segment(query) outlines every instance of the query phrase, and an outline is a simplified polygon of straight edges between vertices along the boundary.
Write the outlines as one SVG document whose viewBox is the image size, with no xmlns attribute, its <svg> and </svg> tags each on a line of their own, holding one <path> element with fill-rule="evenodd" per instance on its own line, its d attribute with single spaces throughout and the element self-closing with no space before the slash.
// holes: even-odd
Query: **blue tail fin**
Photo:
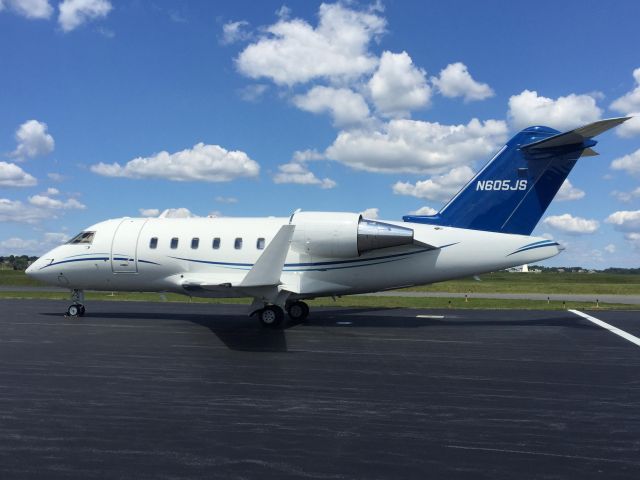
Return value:
<svg viewBox="0 0 640 480">
<path fill-rule="evenodd" d="M 627 117 L 599 121 L 568 132 L 562 133 L 547 127 L 529 127 L 516 134 L 458 194 L 434 216 L 404 216 L 405 221 L 480 230 L 530 235 L 580 156 L 598 155 L 590 148 L 597 143 L 593 137 L 627 120 Z"/>
</svg>

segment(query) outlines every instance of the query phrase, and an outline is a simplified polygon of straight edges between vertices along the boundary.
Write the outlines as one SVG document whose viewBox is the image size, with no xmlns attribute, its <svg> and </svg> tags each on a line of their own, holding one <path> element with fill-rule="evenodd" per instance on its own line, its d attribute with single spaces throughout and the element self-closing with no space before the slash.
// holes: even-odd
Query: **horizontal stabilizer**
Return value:
<svg viewBox="0 0 640 480">
<path fill-rule="evenodd" d="M 597 156 L 600 154 L 591 148 L 586 148 L 582 153 L 581 157 L 588 157 Z"/>
<path fill-rule="evenodd" d="M 620 117 L 597 121 L 570 131 L 551 136 L 547 138 L 522 146 L 521 149 L 541 149 L 554 148 L 571 145 L 579 145 L 592 138 L 626 121 L 632 117 Z"/>
</svg>

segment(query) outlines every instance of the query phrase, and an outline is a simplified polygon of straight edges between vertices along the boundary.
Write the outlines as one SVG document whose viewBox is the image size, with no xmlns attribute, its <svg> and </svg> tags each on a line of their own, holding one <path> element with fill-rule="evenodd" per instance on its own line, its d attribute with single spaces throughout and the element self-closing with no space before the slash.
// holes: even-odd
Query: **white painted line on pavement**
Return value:
<svg viewBox="0 0 640 480">
<path fill-rule="evenodd" d="M 571 312 L 590 321 L 595 324 L 633 343 L 638 346 L 640 346 L 640 338 L 626 332 L 602 321 L 594 317 L 580 311 L 576 310 L 568 310 Z"/>
<path fill-rule="evenodd" d="M 444 317 L 444 315 L 416 315 L 416 318 L 436 319 L 443 319 Z"/>
</svg>

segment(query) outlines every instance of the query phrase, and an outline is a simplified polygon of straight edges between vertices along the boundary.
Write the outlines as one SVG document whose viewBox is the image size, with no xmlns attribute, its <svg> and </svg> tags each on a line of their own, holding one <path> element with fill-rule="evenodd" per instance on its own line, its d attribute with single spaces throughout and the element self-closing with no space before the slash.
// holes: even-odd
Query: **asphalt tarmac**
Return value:
<svg viewBox="0 0 640 480">
<path fill-rule="evenodd" d="M 81 319 L 64 318 L 67 302 L 0 300 L 0 479 L 184 479 L 188 478 L 263 479 L 417 479 L 640 478 L 640 350 L 638 346 L 570 312 L 383 309 L 314 309 L 307 323 L 276 330 L 263 329 L 244 315 L 244 307 L 200 304 L 94 302 L 87 305 L 88 315 Z M 589 312 L 594 317 L 640 337 L 640 312 Z"/>
</svg>

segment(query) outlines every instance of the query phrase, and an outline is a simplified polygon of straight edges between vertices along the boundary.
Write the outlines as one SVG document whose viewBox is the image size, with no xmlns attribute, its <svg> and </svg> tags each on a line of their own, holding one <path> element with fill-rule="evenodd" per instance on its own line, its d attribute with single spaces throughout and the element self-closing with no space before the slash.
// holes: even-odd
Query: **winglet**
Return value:
<svg viewBox="0 0 640 480">
<path fill-rule="evenodd" d="M 253 266 L 238 286 L 241 287 L 249 287 L 279 285 L 282 271 L 289 248 L 292 237 L 295 229 L 295 225 L 288 224 L 282 226 Z"/>
<path fill-rule="evenodd" d="M 617 117 L 594 122 L 587 125 L 534 142 L 522 146 L 521 149 L 540 149 L 553 148 L 571 145 L 579 145 L 592 138 L 630 119 L 632 117 Z"/>
</svg>

